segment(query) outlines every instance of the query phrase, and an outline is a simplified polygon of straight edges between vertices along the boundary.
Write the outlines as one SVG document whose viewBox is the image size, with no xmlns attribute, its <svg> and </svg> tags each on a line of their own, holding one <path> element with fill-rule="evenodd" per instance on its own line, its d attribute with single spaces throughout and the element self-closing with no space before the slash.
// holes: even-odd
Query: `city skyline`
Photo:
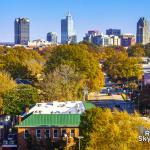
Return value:
<svg viewBox="0 0 150 150">
<path fill-rule="evenodd" d="M 14 29 L 13 24 L 15 18 L 26 17 L 30 19 L 31 23 L 31 30 L 30 32 L 31 36 L 31 40 L 38 39 L 38 38 L 45 39 L 48 32 L 58 32 L 58 40 L 60 43 L 61 31 L 60 24 L 60 20 L 66 16 L 68 11 L 70 11 L 74 19 L 74 24 L 78 38 L 78 41 L 82 40 L 83 37 L 88 30 L 98 30 L 101 32 L 105 33 L 106 29 L 111 28 L 118 28 L 122 30 L 122 33 L 129 33 L 136 34 L 136 26 L 137 20 L 141 17 L 145 17 L 150 22 L 149 7 L 150 2 L 147 0 L 141 1 L 143 0 L 133 0 L 132 2 L 128 0 L 119 2 L 119 0 L 114 1 L 112 0 L 107 0 L 97 1 L 99 0 L 92 1 L 78 0 L 74 1 L 68 0 L 56 1 L 52 0 L 50 3 L 48 0 L 39 1 L 41 0 L 36 1 L 22 0 L 20 3 L 16 0 L 10 1 L 8 6 L 8 0 L 1 0 L 1 11 L 0 9 L 1 16 L 0 42 L 14 42 Z"/>
</svg>

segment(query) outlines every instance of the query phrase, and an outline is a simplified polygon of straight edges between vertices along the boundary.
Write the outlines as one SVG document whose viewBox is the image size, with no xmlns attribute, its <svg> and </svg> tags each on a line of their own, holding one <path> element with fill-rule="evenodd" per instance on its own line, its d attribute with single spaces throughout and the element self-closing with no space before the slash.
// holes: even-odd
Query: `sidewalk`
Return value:
<svg viewBox="0 0 150 150">
<path fill-rule="evenodd" d="M 88 98 L 88 100 L 122 100 L 123 102 L 123 99 L 121 95 L 113 95 L 109 96 L 106 94 L 101 94 L 97 92 L 91 92 L 93 93 L 89 93 Z"/>
</svg>

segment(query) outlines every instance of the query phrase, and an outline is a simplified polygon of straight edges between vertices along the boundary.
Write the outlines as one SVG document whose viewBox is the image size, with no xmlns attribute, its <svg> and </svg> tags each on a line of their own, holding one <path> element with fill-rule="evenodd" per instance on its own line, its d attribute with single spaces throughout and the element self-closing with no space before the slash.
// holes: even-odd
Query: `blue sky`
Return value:
<svg viewBox="0 0 150 150">
<path fill-rule="evenodd" d="M 150 9 L 149 11 L 150 4 L 150 0 L 0 0 L 0 42 L 14 42 L 14 19 L 18 17 L 28 17 L 31 22 L 31 36 L 31 40 L 40 38 L 42 39 L 46 39 L 46 33 L 52 31 L 57 32 L 60 40 L 60 20 L 65 17 L 68 11 L 70 11 L 73 17 L 74 21 L 75 29 L 78 36 L 78 40 L 81 40 L 85 33 L 89 30 L 96 29 L 104 33 L 107 28 L 121 28 L 123 33 L 131 33 L 135 34 L 136 30 L 136 23 L 141 16 L 146 17 L 150 22 Z"/>
</svg>

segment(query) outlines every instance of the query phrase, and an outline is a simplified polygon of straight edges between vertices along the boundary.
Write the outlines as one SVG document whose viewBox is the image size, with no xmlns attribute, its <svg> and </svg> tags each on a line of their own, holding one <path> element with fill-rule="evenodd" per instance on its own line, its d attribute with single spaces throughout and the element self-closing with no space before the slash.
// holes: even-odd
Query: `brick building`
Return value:
<svg viewBox="0 0 150 150">
<path fill-rule="evenodd" d="M 96 106 L 92 104 L 87 102 L 82 102 L 78 101 L 74 102 L 69 101 L 67 102 L 59 102 L 41 103 L 37 103 L 34 107 L 30 109 L 28 113 L 24 114 L 23 116 L 19 118 L 20 122 L 16 127 L 18 128 L 18 150 L 27 150 L 27 140 L 30 136 L 30 138 L 34 139 L 35 137 L 36 141 L 40 142 L 42 141 L 43 143 L 49 141 L 51 145 L 51 149 L 56 148 L 62 149 L 60 147 L 67 146 L 69 147 L 74 145 L 75 143 L 74 138 L 79 136 L 79 132 L 80 118 L 81 114 L 86 110 Z"/>
</svg>

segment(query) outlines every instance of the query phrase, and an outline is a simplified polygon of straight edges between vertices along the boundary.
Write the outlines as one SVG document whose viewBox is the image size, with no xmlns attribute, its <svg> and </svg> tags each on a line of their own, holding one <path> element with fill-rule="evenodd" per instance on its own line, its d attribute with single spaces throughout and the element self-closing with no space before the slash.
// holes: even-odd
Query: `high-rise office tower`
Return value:
<svg viewBox="0 0 150 150">
<path fill-rule="evenodd" d="M 61 43 L 64 44 L 77 43 L 77 37 L 74 30 L 73 19 L 70 13 L 69 12 L 65 19 L 62 19 L 61 22 Z"/>
<path fill-rule="evenodd" d="M 24 45 L 28 44 L 29 39 L 30 39 L 29 35 L 30 27 L 30 22 L 28 18 L 16 18 L 15 20 L 14 27 L 15 32 L 14 30 L 15 34 L 15 44 L 20 44 Z"/>
<path fill-rule="evenodd" d="M 48 34 L 47 32 L 47 41 L 48 41 L 54 44 L 57 44 L 57 33 L 53 32 L 49 32 Z"/>
<path fill-rule="evenodd" d="M 110 35 L 119 36 L 121 35 L 121 30 L 119 29 L 107 29 L 106 31 L 106 35 Z"/>
<path fill-rule="evenodd" d="M 149 22 L 143 17 L 141 17 L 137 23 L 137 27 L 136 40 L 137 43 L 146 44 L 150 42 L 149 40 L 150 36 L 149 33 L 150 35 L 149 26 Z"/>
</svg>

